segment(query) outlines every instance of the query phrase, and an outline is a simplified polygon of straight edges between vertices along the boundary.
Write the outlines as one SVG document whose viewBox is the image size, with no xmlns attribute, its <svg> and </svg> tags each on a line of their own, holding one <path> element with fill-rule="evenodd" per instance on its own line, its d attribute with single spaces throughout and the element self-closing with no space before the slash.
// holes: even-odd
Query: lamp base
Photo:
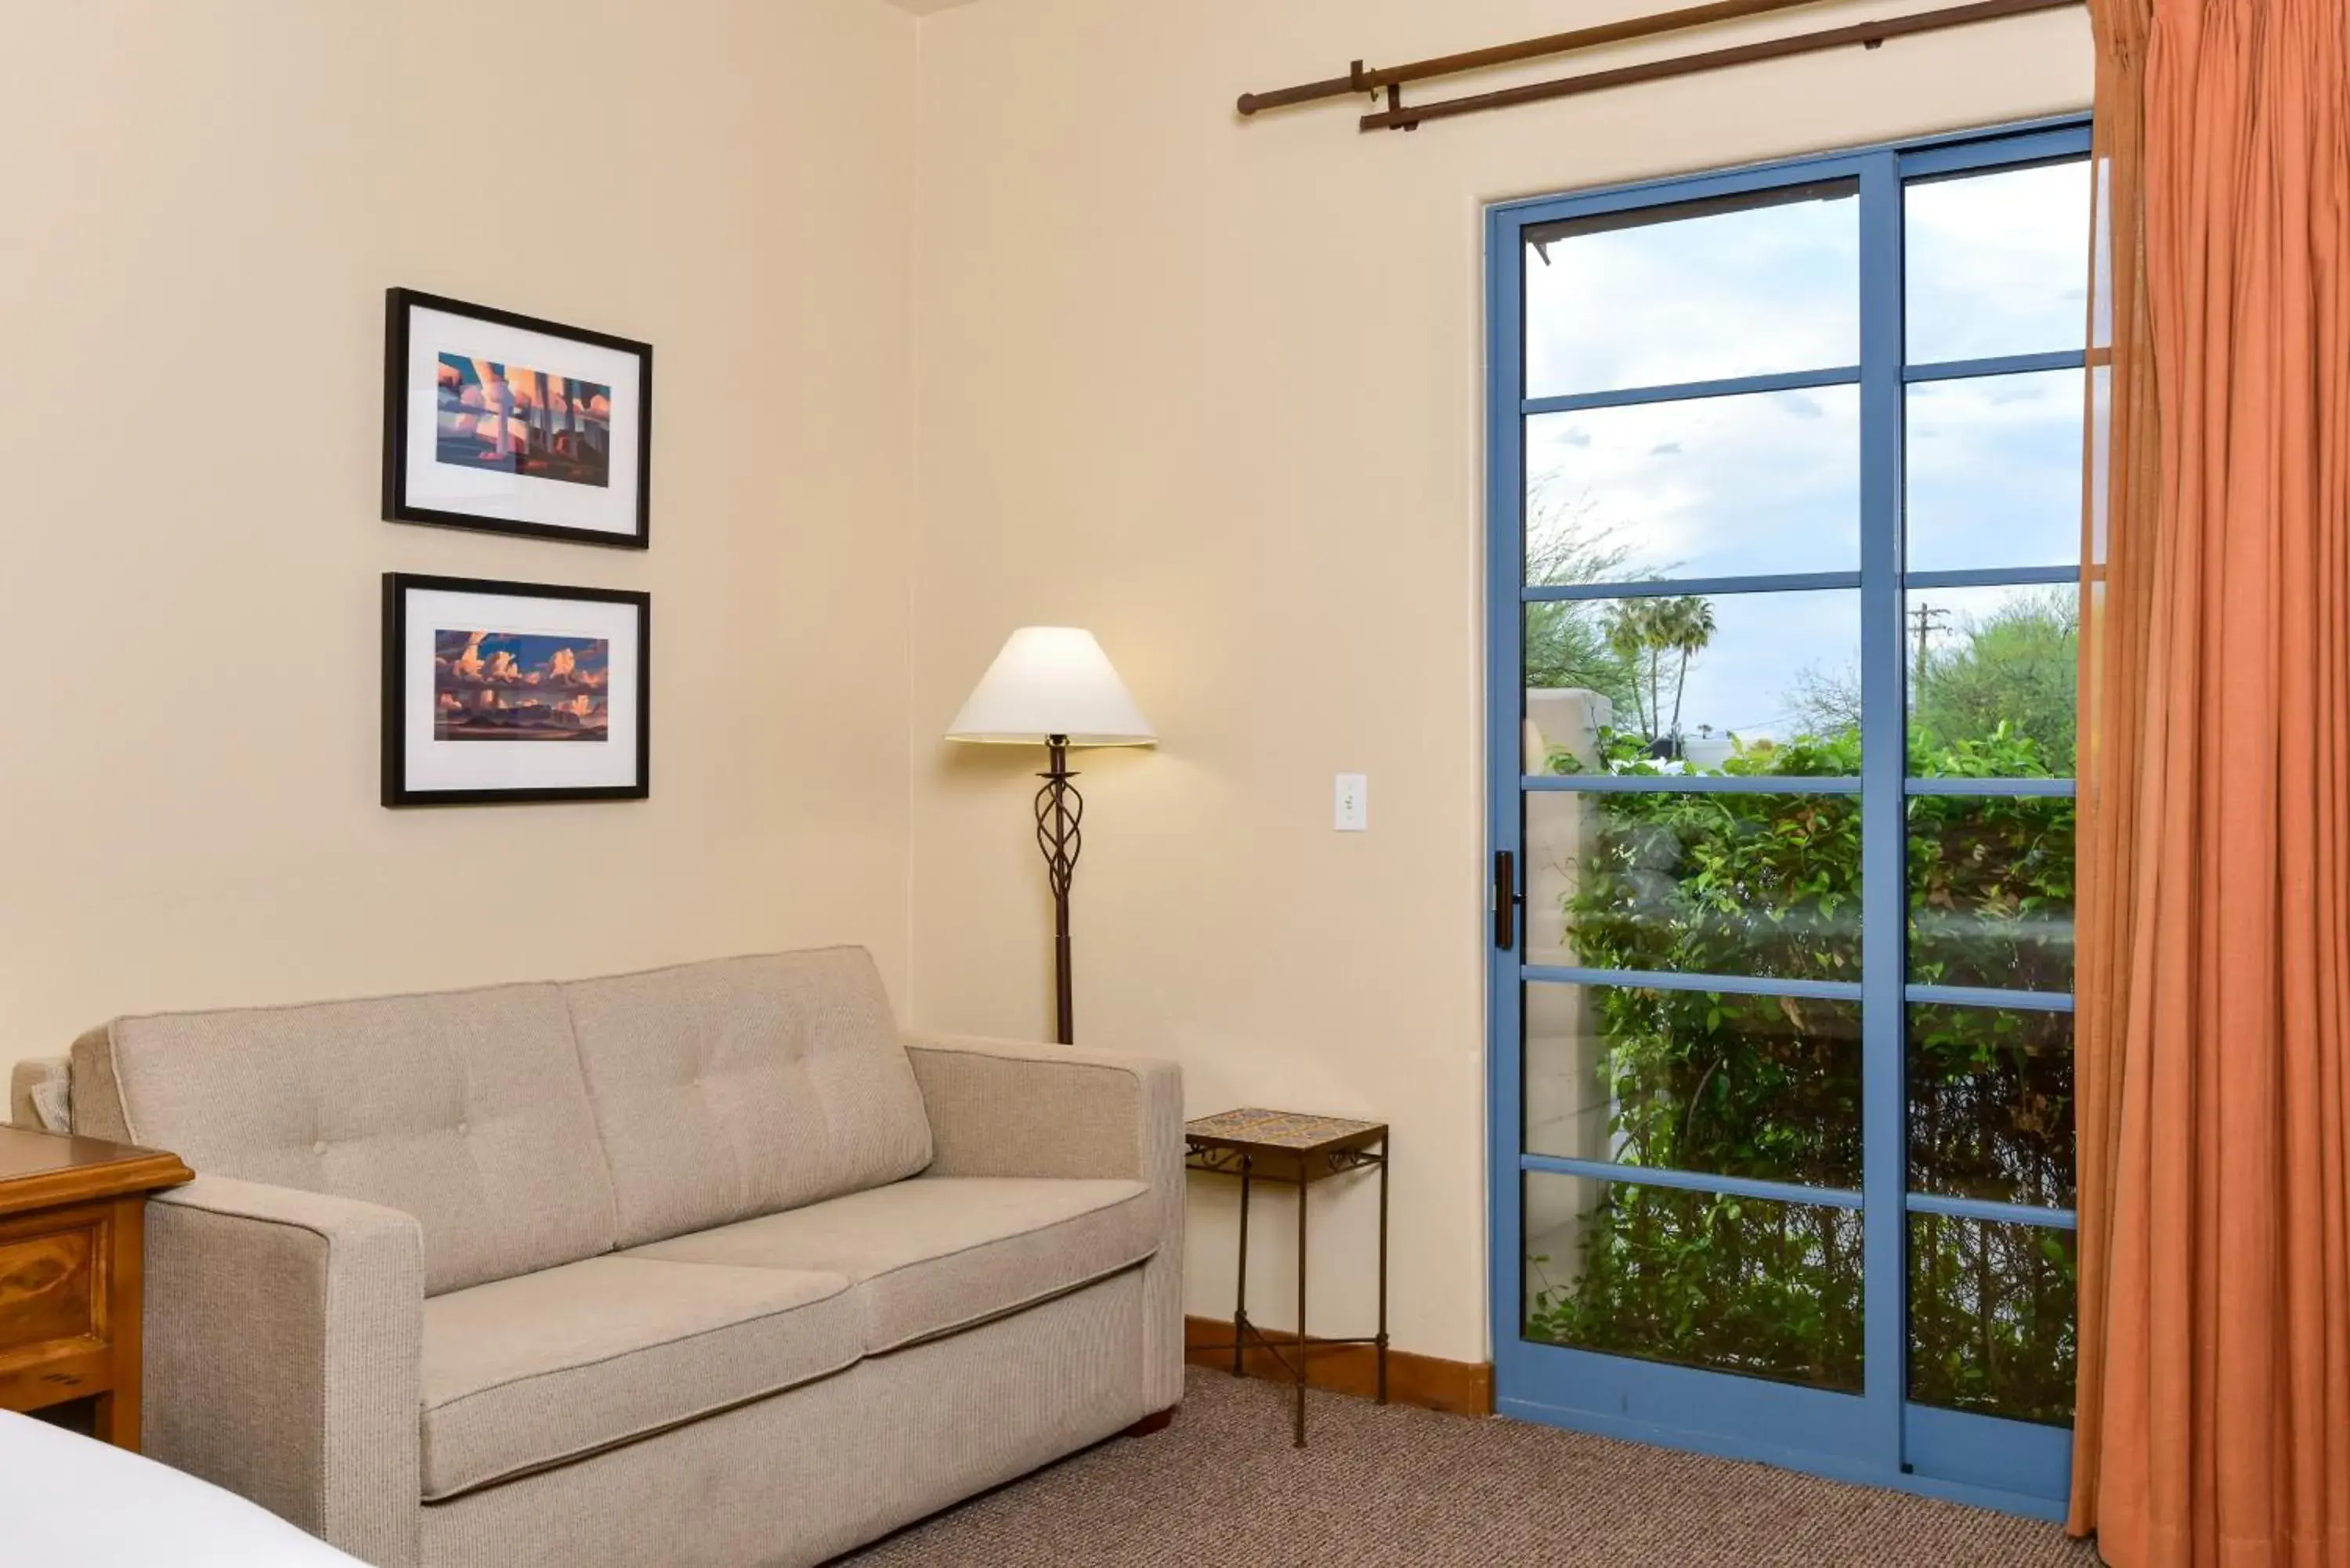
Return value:
<svg viewBox="0 0 2350 1568">
<path fill-rule="evenodd" d="M 1034 799 L 1037 842 L 1045 859 L 1055 903 L 1055 940 L 1057 1043 L 1073 1044 L 1073 1001 L 1069 895 L 1075 869 L 1082 846 L 1081 822 L 1084 800 L 1071 781 L 1076 776 L 1067 766 L 1067 737 L 1048 736 L 1048 770 L 1038 776 L 1046 780 Z"/>
</svg>

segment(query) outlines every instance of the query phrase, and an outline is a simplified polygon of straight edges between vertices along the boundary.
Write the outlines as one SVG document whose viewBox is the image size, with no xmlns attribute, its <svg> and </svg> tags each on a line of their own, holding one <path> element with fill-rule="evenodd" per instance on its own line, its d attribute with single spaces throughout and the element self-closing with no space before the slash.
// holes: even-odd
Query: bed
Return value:
<svg viewBox="0 0 2350 1568">
<path fill-rule="evenodd" d="M 32 1417 L 0 1410 L 0 1561 L 51 1568 L 359 1568 L 359 1561 L 323 1543 L 255 1505 L 192 1476 Z"/>
</svg>

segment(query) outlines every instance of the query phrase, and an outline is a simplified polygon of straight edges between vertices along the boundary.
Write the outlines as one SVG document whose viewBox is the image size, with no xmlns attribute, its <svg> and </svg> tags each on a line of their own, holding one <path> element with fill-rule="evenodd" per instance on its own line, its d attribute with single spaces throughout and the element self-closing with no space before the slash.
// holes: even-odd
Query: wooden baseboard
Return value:
<svg viewBox="0 0 2350 1568">
<path fill-rule="evenodd" d="M 1493 1413 L 1493 1376 L 1491 1364 L 1460 1362 L 1390 1348 L 1388 1358 L 1389 1402 L 1465 1415 L 1490 1416 Z M 1371 1398 L 1377 1392 L 1377 1352 L 1368 1345 L 1309 1345 L 1306 1364 L 1310 1387 Z M 1231 1320 L 1186 1316 L 1186 1360 L 1192 1365 L 1231 1372 L 1232 1351 L 1198 1348 L 1214 1344 L 1229 1346 L 1233 1336 Z M 1252 1343 L 1243 1361 L 1245 1376 L 1286 1382 L 1291 1376 L 1269 1352 Z M 1295 1355 L 1295 1346 L 1284 1345 L 1284 1354 Z"/>
</svg>

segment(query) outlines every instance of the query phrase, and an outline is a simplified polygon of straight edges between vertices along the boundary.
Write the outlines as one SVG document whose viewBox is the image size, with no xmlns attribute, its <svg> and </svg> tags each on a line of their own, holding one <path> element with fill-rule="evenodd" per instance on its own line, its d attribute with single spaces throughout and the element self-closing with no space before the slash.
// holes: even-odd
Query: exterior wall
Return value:
<svg viewBox="0 0 2350 1568">
<path fill-rule="evenodd" d="M 1597 1073 L 1605 1044 L 1591 1032 L 1590 1011 L 1582 989 L 1545 984 L 1528 988 L 1523 1009 L 1526 1138 L 1528 1147 L 1550 1154 L 1603 1160 L 1609 1157 L 1609 1101 Z M 1565 906 L 1586 856 L 1596 806 L 1594 796 L 1560 793 L 1534 793 L 1525 798 L 1523 951 L 1531 962 L 1569 963 Z M 1528 774 L 1546 772 L 1553 753 L 1564 753 L 1588 765 L 1596 761 L 1597 730 L 1612 718 L 1610 700 L 1591 691 L 1529 689 L 1525 695 L 1523 768 Z M 1581 1217 L 1575 1197 L 1584 1184 L 1555 1178 L 1529 1187 L 1524 1210 L 1529 1252 L 1553 1260 L 1543 1274 L 1553 1285 L 1567 1282 L 1567 1262 L 1580 1256 Z M 1529 1271 L 1530 1289 L 1544 1282 Z"/>
</svg>

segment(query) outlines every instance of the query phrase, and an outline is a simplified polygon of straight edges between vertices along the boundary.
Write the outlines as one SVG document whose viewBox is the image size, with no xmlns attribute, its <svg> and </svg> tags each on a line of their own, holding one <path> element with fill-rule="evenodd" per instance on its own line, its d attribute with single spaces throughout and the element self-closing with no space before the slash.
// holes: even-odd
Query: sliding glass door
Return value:
<svg viewBox="0 0 2350 1568">
<path fill-rule="evenodd" d="M 1492 1245 L 1498 1392 L 1506 1413 L 2043 1513 L 2058 1511 L 2066 1480 L 2073 1357 L 2071 1033 L 2074 694 L 2090 199 L 2086 126 L 2064 123 L 1496 207 L 1488 218 L 1492 389 Z"/>
</svg>

